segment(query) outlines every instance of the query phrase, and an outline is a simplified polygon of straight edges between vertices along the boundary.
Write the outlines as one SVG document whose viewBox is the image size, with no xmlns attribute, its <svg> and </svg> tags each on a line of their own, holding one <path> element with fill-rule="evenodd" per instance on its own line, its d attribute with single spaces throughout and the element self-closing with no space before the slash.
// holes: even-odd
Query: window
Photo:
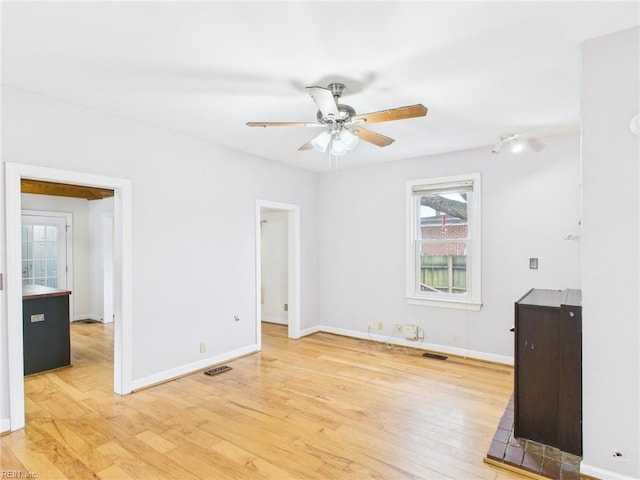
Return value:
<svg viewBox="0 0 640 480">
<path fill-rule="evenodd" d="M 480 267 L 481 263 L 480 240 L 480 173 L 461 176 L 407 181 L 408 222 L 407 263 L 407 302 L 416 304 L 475 310 L 479 310 L 481 305 Z"/>
</svg>

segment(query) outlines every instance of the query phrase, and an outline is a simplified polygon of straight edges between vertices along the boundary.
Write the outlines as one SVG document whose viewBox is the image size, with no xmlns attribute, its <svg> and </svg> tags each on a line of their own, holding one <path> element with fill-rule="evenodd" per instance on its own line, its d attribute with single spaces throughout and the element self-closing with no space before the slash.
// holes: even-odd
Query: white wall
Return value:
<svg viewBox="0 0 640 480">
<path fill-rule="evenodd" d="M 86 199 L 30 194 L 22 194 L 22 208 L 34 210 L 71 213 L 72 217 L 73 263 L 73 279 L 72 294 L 74 319 L 87 318 L 91 311 L 89 302 L 91 291 L 89 276 L 90 269 L 89 254 L 89 203 Z"/>
<path fill-rule="evenodd" d="M 256 198 L 301 206 L 301 330 L 317 325 L 317 204 L 318 179 L 316 174 L 215 146 L 202 141 L 131 122 L 11 87 L 2 86 L 2 160 L 67 170 L 131 179 L 133 199 L 133 381 L 197 362 L 205 356 L 214 356 L 256 344 L 255 241 L 255 212 Z M 7 372 L 7 322 L 5 305 L 0 323 L 0 387 L 0 420 L 8 417 Z M 199 353 L 199 342 L 207 343 L 207 353 Z M 240 316 L 240 322 L 233 321 L 234 313 Z M 0 257 L 4 263 L 4 245 Z"/>
<path fill-rule="evenodd" d="M 425 343 L 434 345 L 442 351 L 506 362 L 513 360 L 513 335 L 508 329 L 513 325 L 514 302 L 532 287 L 552 289 L 580 288 L 580 247 L 576 242 L 563 240 L 566 235 L 579 233 L 579 135 L 572 134 L 541 139 L 545 146 L 542 151 L 515 155 L 490 153 L 491 147 L 379 165 L 366 168 L 322 175 L 320 181 L 320 319 L 322 325 L 343 333 L 361 335 L 366 332 L 368 321 L 384 323 L 385 330 L 372 332 L 387 337 L 393 334 L 395 323 L 419 324 L 425 331 Z M 407 180 L 472 173 L 482 172 L 482 309 L 476 312 L 410 305 L 405 302 L 405 184 Z M 529 257 L 539 257 L 539 270 L 529 270 Z"/>
<path fill-rule="evenodd" d="M 584 452 L 583 471 L 602 478 L 619 478 L 615 474 L 624 475 L 628 478 L 640 478 L 640 399 L 639 270 L 640 219 L 639 192 L 639 138 L 629 130 L 629 121 L 640 109 L 639 29 L 635 28 L 585 42 L 583 48 L 582 119 L 583 258 L 583 414 Z M 627 461 L 615 461 L 611 453 L 617 450 L 624 454 Z"/>
<path fill-rule="evenodd" d="M 261 214 L 262 222 L 262 235 L 261 239 L 262 253 L 262 320 L 285 324 L 288 324 L 288 312 L 284 308 L 284 304 L 288 302 L 288 212 L 266 212 Z"/>
</svg>

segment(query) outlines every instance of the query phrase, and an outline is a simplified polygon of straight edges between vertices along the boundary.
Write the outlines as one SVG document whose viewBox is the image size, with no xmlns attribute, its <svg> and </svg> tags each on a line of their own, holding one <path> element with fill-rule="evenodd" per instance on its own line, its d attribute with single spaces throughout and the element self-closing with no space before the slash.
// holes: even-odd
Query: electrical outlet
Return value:
<svg viewBox="0 0 640 480">
<path fill-rule="evenodd" d="M 206 351 L 206 343 L 202 342 L 200 344 L 200 353 L 205 353 Z"/>
<path fill-rule="evenodd" d="M 396 324 L 396 331 L 397 333 L 401 333 L 402 331 L 402 324 Z"/>
<path fill-rule="evenodd" d="M 373 323 L 374 322 L 370 321 L 368 323 L 368 329 L 372 329 L 373 327 Z"/>
<path fill-rule="evenodd" d="M 405 325 L 404 328 L 404 334 L 406 339 L 415 340 L 418 338 L 418 327 L 415 325 Z"/>
<path fill-rule="evenodd" d="M 383 322 L 379 321 L 381 322 L 378 322 L 377 327 L 378 330 L 382 330 L 383 328 Z"/>
<path fill-rule="evenodd" d="M 417 339 L 422 340 L 424 339 L 424 329 L 423 329 L 419 327 L 418 326 Z"/>
</svg>

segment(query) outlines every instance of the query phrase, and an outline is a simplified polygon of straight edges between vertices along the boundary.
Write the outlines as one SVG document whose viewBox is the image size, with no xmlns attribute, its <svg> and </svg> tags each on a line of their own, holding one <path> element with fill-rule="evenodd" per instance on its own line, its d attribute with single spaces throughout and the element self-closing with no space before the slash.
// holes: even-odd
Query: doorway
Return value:
<svg viewBox="0 0 640 480">
<path fill-rule="evenodd" d="M 288 337 L 294 339 L 300 339 L 300 206 L 289 204 L 259 200 L 256 203 L 256 330 L 257 334 L 256 343 L 260 350 L 262 346 L 261 334 L 262 328 L 264 291 L 263 278 L 263 240 L 264 220 L 268 223 L 270 219 L 282 222 L 282 229 L 283 243 L 287 245 L 282 253 L 283 258 L 274 262 L 281 264 L 276 270 L 280 271 L 279 277 L 284 284 L 276 288 L 282 293 L 276 293 L 273 303 L 279 305 L 273 309 L 283 324 L 286 312 L 286 323 L 288 327 Z M 282 268 L 286 268 L 286 272 L 281 272 Z"/>
<path fill-rule="evenodd" d="M 131 184 L 129 180 L 6 162 L 5 167 L 6 201 L 5 205 L 7 246 L 7 275 L 6 288 L 7 310 L 10 430 L 15 431 L 25 426 L 23 344 L 22 335 L 22 279 L 21 228 L 21 182 L 22 178 L 92 187 L 112 189 L 114 192 L 113 279 L 118 288 L 114 289 L 114 392 L 121 395 L 132 392 L 131 384 L 132 358 L 131 348 L 132 326 L 132 264 L 131 260 L 132 228 Z"/>
</svg>

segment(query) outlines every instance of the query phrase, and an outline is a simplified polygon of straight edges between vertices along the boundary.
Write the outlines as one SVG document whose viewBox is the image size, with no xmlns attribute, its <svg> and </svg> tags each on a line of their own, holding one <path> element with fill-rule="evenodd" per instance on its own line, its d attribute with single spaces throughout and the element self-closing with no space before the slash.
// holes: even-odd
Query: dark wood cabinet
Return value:
<svg viewBox="0 0 640 480">
<path fill-rule="evenodd" d="M 582 383 L 581 294 L 579 290 L 548 290 L 532 289 L 515 303 L 515 374 L 514 397 L 514 432 L 516 437 L 531 440 L 555 447 L 578 456 L 582 456 Z"/>
</svg>

